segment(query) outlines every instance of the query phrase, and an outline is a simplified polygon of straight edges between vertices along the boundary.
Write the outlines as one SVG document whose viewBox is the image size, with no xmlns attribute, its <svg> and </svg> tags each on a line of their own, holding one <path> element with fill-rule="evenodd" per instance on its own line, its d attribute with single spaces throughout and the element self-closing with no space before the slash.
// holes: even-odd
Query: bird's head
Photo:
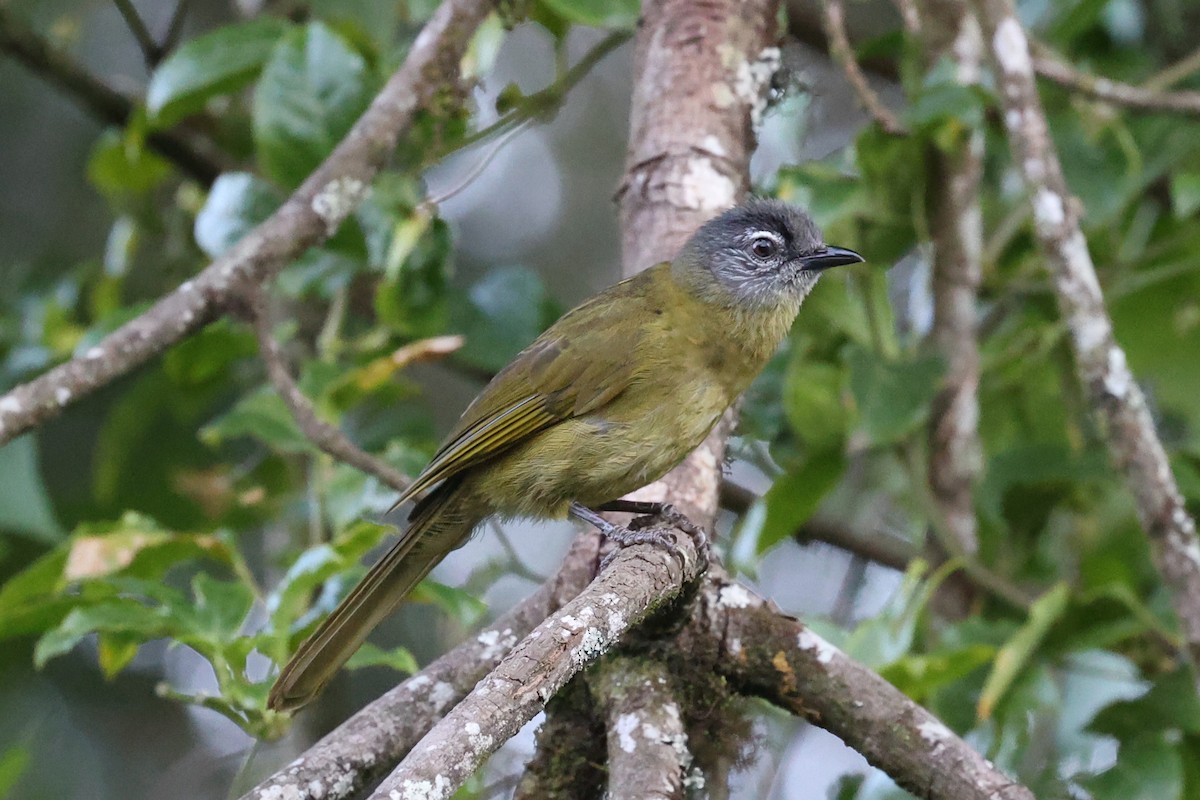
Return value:
<svg viewBox="0 0 1200 800">
<path fill-rule="evenodd" d="M 678 280 L 705 301 L 750 310 L 772 311 L 788 307 L 794 313 L 823 271 L 832 267 L 861 262 L 865 259 L 853 251 L 825 244 L 821 232 L 809 216 L 799 208 L 779 200 L 752 198 L 703 224 L 691 237 L 675 262 L 674 271 Z"/>
</svg>

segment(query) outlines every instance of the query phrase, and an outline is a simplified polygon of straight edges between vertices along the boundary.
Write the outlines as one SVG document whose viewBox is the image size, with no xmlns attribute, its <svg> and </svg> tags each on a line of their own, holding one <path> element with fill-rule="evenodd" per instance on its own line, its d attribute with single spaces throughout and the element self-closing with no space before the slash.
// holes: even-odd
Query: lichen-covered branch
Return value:
<svg viewBox="0 0 1200 800">
<path fill-rule="evenodd" d="M 456 647 L 355 714 L 294 761 L 243 796 L 240 800 L 347 800 L 388 772 L 427 732 L 509 653 L 518 640 L 524 637 L 556 609 L 577 595 L 589 582 L 598 557 L 599 536 L 578 536 L 557 574 L 526 599 L 470 639 Z"/>
<path fill-rule="evenodd" d="M 1170 593 L 1193 663 L 1200 664 L 1200 552 L 1195 523 L 1185 506 L 1144 397 L 1127 364 L 1124 351 L 1117 342 L 1082 228 L 1081 210 L 1066 183 L 1037 90 L 1027 37 L 1010 0 L 976 0 L 984 35 L 992 54 L 1009 140 L 1032 204 L 1035 232 L 1049 266 L 1059 307 L 1068 327 L 1077 369 L 1112 459 L 1133 496 L 1139 519 L 1149 538 L 1154 561 Z"/>
<path fill-rule="evenodd" d="M 58 50 L 18 19 L 6 4 L 0 3 L 0 51 L 13 57 L 34 73 L 67 93 L 89 113 L 107 124 L 124 126 L 135 111 L 134 102 L 89 72 L 64 53 Z M 212 155 L 202 152 L 186 139 L 171 131 L 157 131 L 147 134 L 147 146 L 173 163 L 183 172 L 206 186 L 211 185 L 225 166 Z"/>
<path fill-rule="evenodd" d="M 1055 55 L 1045 46 L 1032 43 L 1034 52 L 1033 67 L 1037 74 L 1071 90 L 1085 94 L 1098 100 L 1136 110 L 1200 116 L 1200 92 L 1187 90 L 1167 91 L 1155 90 L 1085 73 Z"/>
<path fill-rule="evenodd" d="M 704 778 L 689 775 L 692 758 L 687 745 L 687 736 L 669 671 L 662 662 L 651 658 L 618 655 L 600 662 L 590 679 L 596 703 L 603 711 L 607 723 L 608 781 L 607 797 L 611 800 L 683 800 L 687 780 Z"/>
<path fill-rule="evenodd" d="M 366 194 L 370 183 L 418 111 L 437 95 L 456 85 L 460 61 L 477 26 L 493 8 L 491 0 L 445 0 L 410 48 L 405 60 L 339 145 L 278 210 L 200 273 L 157 301 L 152 307 L 80 355 L 0 397 L 0 445 L 60 413 L 66 407 L 159 354 L 227 310 L 232 299 L 240 295 L 245 285 L 261 283 L 303 252 L 333 234 Z"/>
<path fill-rule="evenodd" d="M 840 66 L 863 107 L 885 132 L 895 135 L 902 135 L 906 133 L 906 129 L 892 111 L 885 106 L 879 96 L 869 84 L 866 77 L 858 63 L 848 37 L 845 26 L 844 10 L 840 0 L 822 0 L 823 15 L 822 20 L 828 40 L 829 52 L 834 61 Z"/>
<path fill-rule="evenodd" d="M 639 545 L 621 550 L 610 566 L 578 596 L 546 619 L 516 647 L 475 689 L 430 731 L 371 796 L 372 800 L 444 800 L 452 795 L 500 745 L 517 733 L 571 678 L 616 645 L 630 628 L 635 627 L 656 609 L 662 609 L 705 569 L 690 538 L 677 532 L 674 537 L 679 553 L 669 553 L 661 546 Z"/>
<path fill-rule="evenodd" d="M 700 595 L 709 631 L 718 642 L 713 662 L 738 691 L 761 697 L 835 734 L 906 789 L 924 800 L 1035 800 L 1027 788 L 1007 777 L 941 722 L 870 669 L 859 664 L 794 618 L 779 613 L 766 602 L 719 574 L 710 574 Z"/>
<path fill-rule="evenodd" d="M 948 367 L 930 419 L 928 478 L 932 496 L 946 528 L 962 552 L 973 553 L 979 550 L 972 490 L 982 468 L 977 390 L 980 376 L 976 305 L 982 273 L 983 232 L 980 194 L 983 160 L 983 131 L 970 129 L 953 148 L 929 146 L 929 228 L 933 238 L 932 291 L 935 309 L 931 336 Z M 958 83 L 969 86 L 979 81 L 983 50 L 977 23 L 965 0 L 920 0 L 919 5 L 926 64 L 930 67 L 943 58 L 953 59 Z"/>
</svg>

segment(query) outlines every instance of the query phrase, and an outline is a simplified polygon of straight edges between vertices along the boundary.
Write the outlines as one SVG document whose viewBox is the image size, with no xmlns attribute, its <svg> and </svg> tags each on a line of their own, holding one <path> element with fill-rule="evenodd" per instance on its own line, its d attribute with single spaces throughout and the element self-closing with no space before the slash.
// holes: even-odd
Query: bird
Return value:
<svg viewBox="0 0 1200 800">
<path fill-rule="evenodd" d="M 621 497 L 661 477 L 697 447 L 772 356 L 789 331 L 803 301 L 826 269 L 865 261 L 857 252 L 826 244 L 818 227 L 804 210 L 779 200 L 753 197 L 705 222 L 692 234 L 673 261 L 659 263 L 598 293 L 561 317 L 498 373 L 469 405 L 426 467 L 398 499 L 395 507 L 416 499 L 406 527 L 394 544 L 303 643 L 281 671 L 268 696 L 269 708 L 291 713 L 313 700 L 367 636 L 431 570 L 488 518 L 577 519 L 620 541 L 630 533 L 599 516 L 601 510 L 647 511 L 646 505 L 620 501 Z"/>
</svg>

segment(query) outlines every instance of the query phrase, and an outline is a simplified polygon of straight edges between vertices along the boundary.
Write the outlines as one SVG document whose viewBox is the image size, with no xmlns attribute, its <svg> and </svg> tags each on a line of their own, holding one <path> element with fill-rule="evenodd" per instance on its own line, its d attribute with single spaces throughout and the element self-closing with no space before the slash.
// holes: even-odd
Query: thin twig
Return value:
<svg viewBox="0 0 1200 800">
<path fill-rule="evenodd" d="M 278 342 L 274 337 L 268 299 L 258 286 L 248 288 L 251 310 L 251 322 L 269 379 L 303 434 L 321 450 L 334 458 L 375 477 L 398 492 L 404 491 L 411 483 L 409 478 L 389 464 L 357 447 L 337 428 L 319 419 L 313 406 L 292 377 L 286 363 L 286 359 Z"/>
<path fill-rule="evenodd" d="M 72 403 L 150 360 L 229 310 L 246 285 L 261 284 L 310 247 L 330 237 L 364 197 L 371 182 L 421 108 L 456 81 L 461 59 L 476 28 L 493 8 L 492 0 L 445 0 L 416 39 L 405 60 L 335 150 L 275 212 L 200 273 L 81 355 L 0 396 L 0 445 L 60 413 Z M 3 44 L 4 7 L 0 5 L 0 48 Z"/>
<path fill-rule="evenodd" d="M 1140 522 L 1149 539 L 1153 559 L 1170 596 L 1193 663 L 1200 664 L 1200 549 L 1195 522 L 1186 507 L 1144 397 L 1115 338 L 1114 331 L 1080 221 L 1080 209 L 1065 180 L 1037 89 L 1027 36 L 1010 0 L 975 0 L 986 39 L 990 43 L 1009 141 L 1032 204 L 1035 232 L 1052 277 L 1060 311 L 1066 323 L 1078 373 L 1111 458 L 1132 495 Z"/>
<path fill-rule="evenodd" d="M 94 76 L 64 53 L 58 50 L 17 18 L 6 4 L 0 3 L 0 51 L 19 61 L 40 77 L 69 94 L 89 113 L 108 124 L 123 127 L 134 113 L 135 103 L 126 96 Z M 206 186 L 210 186 L 220 173 L 232 166 L 198 150 L 187 140 L 172 131 L 155 131 L 147 135 L 146 142 L 148 147 L 177 166 L 181 171 Z"/>
<path fill-rule="evenodd" d="M 131 0 L 113 0 L 114 3 L 138 45 L 147 68 L 152 69 L 158 64 L 162 55 L 160 46 L 154 39 Z"/>
<path fill-rule="evenodd" d="M 162 42 L 159 48 L 159 56 L 160 60 L 173 51 L 179 42 L 190 5 L 190 0 L 178 0 Z"/>
<path fill-rule="evenodd" d="M 845 28 L 844 11 L 841 0 L 822 0 L 823 22 L 828 40 L 829 51 L 832 58 L 839 64 L 863 107 L 885 132 L 895 135 L 904 135 L 907 131 L 896 116 L 883 103 L 879 96 L 869 84 L 855 56 Z"/>
<path fill-rule="evenodd" d="M 1200 91 L 1166 91 L 1137 86 L 1085 73 L 1053 54 L 1048 47 L 1031 41 L 1034 54 L 1033 66 L 1038 74 L 1069 89 L 1083 93 L 1102 101 L 1129 108 L 1145 111 L 1171 113 L 1196 116 L 1200 114 Z"/>
</svg>

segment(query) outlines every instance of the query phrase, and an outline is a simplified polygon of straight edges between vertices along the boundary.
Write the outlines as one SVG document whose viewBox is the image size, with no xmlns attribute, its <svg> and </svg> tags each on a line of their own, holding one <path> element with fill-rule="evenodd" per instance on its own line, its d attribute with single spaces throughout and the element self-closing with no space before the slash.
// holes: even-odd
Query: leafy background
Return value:
<svg viewBox="0 0 1200 800">
<path fill-rule="evenodd" d="M 1200 798 L 1200 700 L 1176 653 L 1179 638 L 1127 495 L 1109 467 L 1083 402 L 989 91 L 960 90 L 940 67 L 922 75 L 898 27 L 886 25 L 859 52 L 902 68 L 908 138 L 891 137 L 847 112 L 855 101 L 822 55 L 800 49 L 801 77 L 815 91 L 790 93 L 770 111 L 753 171 L 759 189 L 809 206 L 831 241 L 867 253 L 870 264 L 822 280 L 787 343 L 750 394 L 731 478 L 764 496 L 721 522 L 726 559 L 784 607 L 897 684 L 1043 797 Z M 262 710 L 269 669 L 361 573 L 360 560 L 386 538 L 390 490 L 314 450 L 267 385 L 247 327 L 222 321 L 0 453 L 0 797 L 225 796 L 286 759 L 333 723 L 522 595 L 555 564 L 572 532 L 558 525 L 491 527 L 448 560 L 296 727 Z M 624 45 L 555 103 L 564 71 L 609 31 L 628 30 L 638 9 L 626 0 L 540 1 L 512 33 L 493 19 L 476 40 L 467 64 L 479 81 L 464 112 L 448 107 L 424 117 L 364 204 L 330 241 L 288 266 L 273 288 L 279 336 L 321 416 L 400 469 L 413 473 L 482 381 L 567 307 L 615 279 L 619 257 L 612 191 L 622 174 L 632 52 Z M 0 59 L 0 382 L 10 386 L 85 348 L 204 265 L 270 212 L 331 149 L 402 57 L 433 3 L 282 3 L 258 9 L 194 3 L 181 45 L 149 71 L 112 5 L 60 0 L 7 6 L 113 83 L 144 93 L 144 107 L 124 129 L 102 128 L 10 61 Z M 1043 97 L 1121 341 L 1146 392 L 1190 508 L 1200 511 L 1200 140 L 1190 119 L 1121 112 L 1044 85 Z M 987 133 L 981 408 L 985 471 L 975 498 L 982 542 L 977 568 L 1032 599 L 1026 607 L 981 590 L 965 618 L 942 615 L 934 598 L 948 577 L 919 560 L 931 516 L 924 479 L 926 420 L 944 367 L 929 345 L 927 150 L 981 126 Z M 1078 0 L 1021 4 L 1036 35 L 1081 66 L 1135 83 L 1146 79 L 1194 48 L 1200 4 L 1157 0 Z M 904 796 L 829 735 L 767 711 L 758 718 L 757 760 L 735 778 L 738 797 L 808 798 L 816 785 L 841 798 Z M 144 143 L 156 129 L 196 130 L 231 166 L 210 188 L 184 178 Z M 904 573 L 795 536 L 815 519 L 885 540 L 909 561 Z M 446 332 L 465 335 L 465 347 L 441 362 L 397 371 L 389 356 L 405 343 Z M 516 769 L 530 744 L 526 734 L 493 760 L 493 773 Z M 463 186 L 498 138 L 522 119 L 532 121 Z M 165 28 L 170 7 L 141 3 L 152 30 Z M 455 190 L 433 212 L 422 200 Z"/>
</svg>

